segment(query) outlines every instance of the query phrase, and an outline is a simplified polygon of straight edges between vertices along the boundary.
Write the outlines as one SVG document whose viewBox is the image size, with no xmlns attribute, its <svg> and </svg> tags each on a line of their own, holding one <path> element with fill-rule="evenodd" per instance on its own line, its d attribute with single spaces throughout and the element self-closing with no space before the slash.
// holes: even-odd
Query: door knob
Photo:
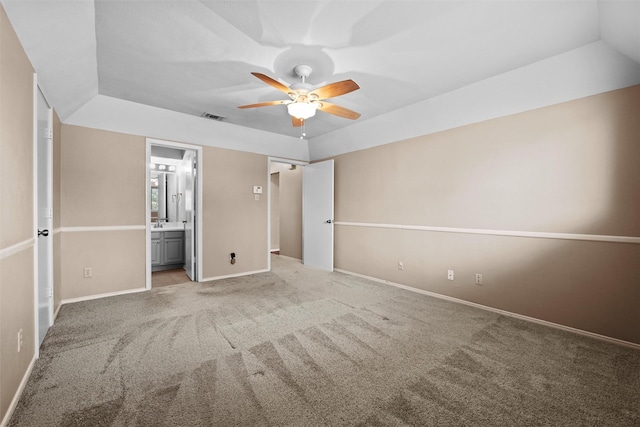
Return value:
<svg viewBox="0 0 640 427">
<path fill-rule="evenodd" d="M 45 237 L 49 235 L 49 230 L 45 229 L 41 230 L 38 230 L 38 236 L 45 236 Z"/>
<path fill-rule="evenodd" d="M 333 223 L 333 220 L 329 219 L 331 220 L 326 220 L 326 223 L 330 224 Z"/>
</svg>

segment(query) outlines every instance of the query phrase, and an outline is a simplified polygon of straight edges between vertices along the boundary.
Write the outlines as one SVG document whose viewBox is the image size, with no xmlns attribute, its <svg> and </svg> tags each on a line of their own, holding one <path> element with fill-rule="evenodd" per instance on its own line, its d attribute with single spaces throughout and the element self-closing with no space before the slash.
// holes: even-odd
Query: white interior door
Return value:
<svg viewBox="0 0 640 427">
<path fill-rule="evenodd" d="M 37 270 L 38 282 L 37 291 L 38 321 L 38 347 L 40 346 L 53 320 L 53 267 L 52 256 L 53 252 L 52 235 L 53 214 L 52 177 L 52 111 L 38 87 L 37 94 L 37 142 L 37 200 L 38 234 L 37 247 L 38 261 Z"/>
<path fill-rule="evenodd" d="M 334 213 L 334 160 L 329 160 L 304 166 L 303 171 L 303 264 L 328 271 L 333 271 L 333 253 L 334 231 L 333 217 Z"/>
<path fill-rule="evenodd" d="M 188 276 L 192 281 L 198 280 L 195 276 L 196 266 L 196 251 L 195 253 L 196 243 L 195 223 L 198 219 L 195 214 L 196 210 L 196 152 L 187 150 L 184 157 L 185 164 L 187 165 L 188 172 L 186 172 L 185 189 L 184 199 L 186 219 L 185 220 L 185 269 Z"/>
</svg>

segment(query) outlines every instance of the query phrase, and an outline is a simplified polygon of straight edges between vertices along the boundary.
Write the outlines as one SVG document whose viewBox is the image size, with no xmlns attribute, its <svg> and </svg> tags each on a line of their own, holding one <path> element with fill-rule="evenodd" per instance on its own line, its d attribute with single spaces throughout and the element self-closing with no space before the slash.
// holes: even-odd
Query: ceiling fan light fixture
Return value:
<svg viewBox="0 0 640 427">
<path fill-rule="evenodd" d="M 302 120 L 304 120 L 314 116 L 315 115 L 317 106 L 313 103 L 303 102 L 294 102 L 287 105 L 288 113 L 292 116 Z"/>
</svg>

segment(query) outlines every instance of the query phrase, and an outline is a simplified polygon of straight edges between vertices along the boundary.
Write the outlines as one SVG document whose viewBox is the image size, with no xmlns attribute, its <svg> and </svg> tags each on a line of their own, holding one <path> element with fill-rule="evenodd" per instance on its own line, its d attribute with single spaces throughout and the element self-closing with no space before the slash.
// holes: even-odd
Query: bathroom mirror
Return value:
<svg viewBox="0 0 640 427">
<path fill-rule="evenodd" d="M 178 185 L 178 178 L 175 173 L 159 172 L 152 172 L 150 176 L 151 210 L 151 221 L 154 222 L 159 219 L 163 219 L 167 222 L 179 222 L 179 207 L 181 199 L 181 194 Z"/>
</svg>

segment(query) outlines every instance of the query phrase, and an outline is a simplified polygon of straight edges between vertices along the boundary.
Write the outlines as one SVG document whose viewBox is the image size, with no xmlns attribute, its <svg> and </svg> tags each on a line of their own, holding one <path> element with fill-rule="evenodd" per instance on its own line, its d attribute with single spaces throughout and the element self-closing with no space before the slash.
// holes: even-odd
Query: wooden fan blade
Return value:
<svg viewBox="0 0 640 427">
<path fill-rule="evenodd" d="M 318 110 L 334 115 L 341 117 L 346 118 L 353 120 L 358 119 L 361 115 L 361 114 L 340 106 L 334 104 L 328 103 L 323 101 L 318 108 Z"/>
<path fill-rule="evenodd" d="M 261 73 L 254 72 L 250 73 L 264 82 L 281 91 L 287 94 L 293 93 L 295 92 L 288 87 L 274 79 L 268 76 Z"/>
<path fill-rule="evenodd" d="M 304 121 L 303 119 L 300 119 L 292 116 L 292 123 L 293 127 L 300 127 L 303 125 Z"/>
<path fill-rule="evenodd" d="M 329 84 L 314 90 L 310 94 L 311 96 L 316 95 L 318 100 L 336 97 L 359 89 L 359 86 L 352 80 L 345 80 L 343 81 L 337 82 Z"/>
<path fill-rule="evenodd" d="M 236 107 L 241 109 L 252 108 L 268 106 L 276 105 L 287 104 L 291 102 L 290 100 L 280 100 L 276 101 L 271 101 L 259 103 L 240 106 Z"/>
</svg>

